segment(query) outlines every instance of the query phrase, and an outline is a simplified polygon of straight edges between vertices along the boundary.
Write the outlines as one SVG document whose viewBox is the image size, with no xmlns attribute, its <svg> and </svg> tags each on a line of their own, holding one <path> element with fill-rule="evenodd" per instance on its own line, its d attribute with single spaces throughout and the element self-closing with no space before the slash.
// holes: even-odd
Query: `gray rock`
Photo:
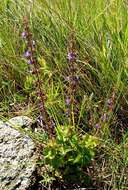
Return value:
<svg viewBox="0 0 128 190">
<path fill-rule="evenodd" d="M 32 124 L 32 121 L 29 117 L 25 116 L 16 116 L 18 117 L 11 118 L 8 122 L 9 125 L 16 127 L 26 128 L 30 128 Z"/>
<path fill-rule="evenodd" d="M 35 145 L 31 138 L 28 136 L 19 132 L 19 131 L 13 128 L 10 123 L 14 124 L 12 125 L 17 125 L 21 127 L 24 126 L 24 127 L 30 125 L 31 121 L 30 119 L 24 116 L 12 118 L 8 123 L 4 123 L 0 121 L 0 190 L 24 190 L 28 188 L 30 186 L 31 180 L 30 180 L 36 167 L 37 156 L 35 154 Z"/>
</svg>

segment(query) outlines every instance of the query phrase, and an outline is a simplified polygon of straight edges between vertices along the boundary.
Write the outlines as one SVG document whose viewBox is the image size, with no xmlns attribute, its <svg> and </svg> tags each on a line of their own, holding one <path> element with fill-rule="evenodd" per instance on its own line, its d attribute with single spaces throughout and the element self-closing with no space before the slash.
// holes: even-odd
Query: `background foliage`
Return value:
<svg viewBox="0 0 128 190">
<path fill-rule="evenodd" d="M 65 89 L 68 84 L 65 79 L 69 74 L 69 64 L 67 60 L 67 51 L 69 40 L 69 35 L 73 32 L 76 42 L 77 57 L 76 66 L 76 75 L 79 80 L 76 96 L 78 101 L 78 119 L 75 125 L 79 129 L 76 133 L 76 139 L 79 132 L 84 136 L 86 131 L 91 135 L 99 139 L 100 143 L 98 145 L 94 161 L 93 172 L 89 174 L 96 183 L 106 189 L 127 189 L 128 186 L 127 181 L 128 170 L 127 166 L 128 162 L 128 153 L 127 148 L 128 142 L 127 138 L 128 114 L 128 57 L 128 3 L 124 0 L 97 0 L 93 1 L 87 0 L 39 0 L 33 1 L 19 0 L 0 0 L 0 116 L 8 118 L 17 115 L 25 115 L 36 118 L 39 113 L 37 104 L 38 98 L 35 94 L 34 89 L 35 85 L 35 78 L 30 74 L 28 65 L 23 55 L 25 50 L 25 45 L 21 35 L 23 31 L 23 16 L 26 15 L 30 18 L 30 28 L 36 43 L 37 53 L 37 57 L 40 67 L 40 75 L 47 98 L 46 105 L 48 112 L 55 122 L 57 126 L 68 126 L 68 121 L 65 115 L 66 110 L 65 99 Z M 114 92 L 113 108 L 107 121 L 102 121 L 102 115 L 110 113 L 106 103 L 111 97 Z M 64 146 L 56 139 L 59 152 Z M 96 124 L 101 125 L 97 130 Z M 81 143 L 78 137 L 77 144 Z M 69 138 L 68 142 L 72 142 Z"/>
</svg>

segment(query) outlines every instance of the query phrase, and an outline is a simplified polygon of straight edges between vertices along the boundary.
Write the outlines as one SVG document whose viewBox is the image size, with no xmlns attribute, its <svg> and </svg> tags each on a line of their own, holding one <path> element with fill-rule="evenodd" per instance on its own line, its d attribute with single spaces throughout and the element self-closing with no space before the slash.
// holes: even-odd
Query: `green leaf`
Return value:
<svg viewBox="0 0 128 190">
<path fill-rule="evenodd" d="M 81 154 L 78 154 L 73 163 L 76 164 L 76 163 L 80 163 L 82 156 Z"/>
</svg>

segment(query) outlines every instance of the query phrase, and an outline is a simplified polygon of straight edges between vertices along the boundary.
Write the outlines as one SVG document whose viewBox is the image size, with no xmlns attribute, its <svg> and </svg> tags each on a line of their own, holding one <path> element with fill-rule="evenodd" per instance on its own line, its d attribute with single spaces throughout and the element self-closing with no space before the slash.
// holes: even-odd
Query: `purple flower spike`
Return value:
<svg viewBox="0 0 128 190">
<path fill-rule="evenodd" d="M 25 39 L 26 39 L 26 32 L 24 32 L 26 31 L 22 32 L 22 38 Z"/>
<path fill-rule="evenodd" d="M 24 57 L 28 58 L 28 57 L 32 56 L 31 55 L 30 51 L 26 51 L 24 55 Z"/>
<path fill-rule="evenodd" d="M 67 58 L 69 61 L 75 61 L 76 57 L 76 54 L 72 52 L 69 52 Z"/>
<path fill-rule="evenodd" d="M 95 126 L 96 130 L 97 129 L 101 128 L 100 124 L 98 122 Z"/>
</svg>

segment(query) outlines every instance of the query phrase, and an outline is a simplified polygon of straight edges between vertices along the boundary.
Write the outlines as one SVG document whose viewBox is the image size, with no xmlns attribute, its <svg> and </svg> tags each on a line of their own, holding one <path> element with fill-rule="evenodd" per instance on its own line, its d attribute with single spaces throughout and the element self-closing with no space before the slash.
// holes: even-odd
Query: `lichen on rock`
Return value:
<svg viewBox="0 0 128 190">
<path fill-rule="evenodd" d="M 31 120 L 28 118 L 23 116 L 19 117 L 13 118 L 6 123 L 0 121 L 0 190 L 24 190 L 28 188 L 30 186 L 31 182 L 31 178 L 36 168 L 36 165 L 37 157 L 35 153 L 36 148 L 34 143 L 32 139 L 27 135 L 21 133 L 17 130 L 11 126 L 11 122 L 14 126 L 15 124 L 21 127 L 24 126 L 24 127 L 30 124 Z"/>
</svg>

